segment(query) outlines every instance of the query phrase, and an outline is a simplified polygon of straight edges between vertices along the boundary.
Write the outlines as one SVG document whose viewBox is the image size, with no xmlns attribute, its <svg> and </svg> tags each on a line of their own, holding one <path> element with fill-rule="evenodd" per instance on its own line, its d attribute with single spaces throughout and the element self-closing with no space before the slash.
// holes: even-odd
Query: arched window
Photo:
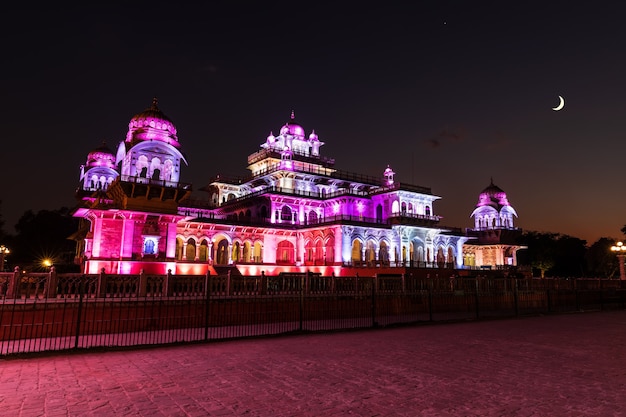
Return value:
<svg viewBox="0 0 626 417">
<path fill-rule="evenodd" d="M 283 206 L 281 212 L 281 220 L 286 221 L 291 221 L 292 217 L 292 211 L 290 207 L 288 206 Z"/>
<path fill-rule="evenodd" d="M 294 258 L 295 252 L 293 244 L 288 241 L 284 240 L 279 242 L 277 246 L 277 253 L 276 260 L 277 264 L 294 264 Z"/>
<path fill-rule="evenodd" d="M 315 263 L 318 264 L 322 264 L 324 260 L 324 252 L 323 243 L 320 239 L 315 242 Z"/>
<path fill-rule="evenodd" d="M 392 213 L 395 214 L 399 213 L 399 205 L 398 201 L 394 201 L 392 204 Z"/>
<path fill-rule="evenodd" d="M 382 205 L 379 204 L 376 208 L 376 219 L 377 223 L 381 223 L 382 221 L 383 213 L 383 209 Z"/>
<path fill-rule="evenodd" d="M 163 180 L 168 181 L 172 180 L 172 175 L 174 170 L 173 163 L 172 161 L 168 159 L 164 162 L 163 167 Z"/>
<path fill-rule="evenodd" d="M 356 239 L 353 243 L 352 248 L 352 254 L 351 258 L 352 262 L 353 265 L 357 266 L 361 265 L 362 259 L 362 254 L 361 256 L 362 249 L 362 245 L 360 241 Z"/>
<path fill-rule="evenodd" d="M 240 261 L 240 256 L 241 252 L 240 248 L 240 244 L 239 242 L 235 242 L 232 249 L 232 261 L 236 263 Z"/>
<path fill-rule="evenodd" d="M 318 221 L 317 213 L 313 210 L 312 209 L 309 213 L 308 218 L 308 222 L 311 224 L 316 224 Z"/>
<path fill-rule="evenodd" d="M 253 262 L 259 263 L 263 262 L 263 260 L 262 247 L 260 242 L 256 242 L 254 245 L 253 254 Z"/>
<path fill-rule="evenodd" d="M 243 245 L 243 254 L 242 261 L 248 263 L 250 262 L 251 252 L 251 247 L 250 242 L 246 241 Z"/>
<path fill-rule="evenodd" d="M 204 262 L 208 261 L 208 243 L 206 239 L 204 239 L 200 244 L 198 256 L 199 260 Z"/>
<path fill-rule="evenodd" d="M 196 256 L 196 244 L 195 240 L 191 239 L 189 239 L 187 243 L 186 250 L 185 255 L 186 253 L 186 260 L 191 261 L 195 260 Z"/>
<path fill-rule="evenodd" d="M 330 263 L 334 262 L 334 248 L 335 240 L 332 236 L 327 240 L 326 244 L 325 255 L 325 260 L 326 264 L 330 264 Z"/>
<path fill-rule="evenodd" d="M 379 259 L 381 263 L 381 265 L 385 266 L 389 265 L 389 258 L 388 247 L 386 243 L 387 242 L 382 241 L 380 244 L 379 253 Z"/>
<path fill-rule="evenodd" d="M 177 238 L 176 241 L 176 259 L 178 260 L 182 260 L 183 250 L 183 242 L 181 238 Z"/>
<path fill-rule="evenodd" d="M 228 265 L 228 241 L 225 239 L 220 240 L 215 248 L 215 257 L 214 255 L 215 264 L 220 265 Z"/>
<path fill-rule="evenodd" d="M 138 176 L 142 178 L 147 178 L 148 172 L 148 165 L 149 165 L 147 157 L 144 155 L 140 155 L 137 160 L 135 167 L 136 167 L 137 176 Z"/>
</svg>

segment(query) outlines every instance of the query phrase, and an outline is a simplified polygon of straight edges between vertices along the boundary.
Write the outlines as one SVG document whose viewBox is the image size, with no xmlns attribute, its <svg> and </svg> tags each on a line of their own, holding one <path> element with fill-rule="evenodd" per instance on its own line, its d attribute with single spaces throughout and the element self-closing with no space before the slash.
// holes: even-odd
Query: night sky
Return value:
<svg viewBox="0 0 626 417">
<path fill-rule="evenodd" d="M 1 211 L 8 233 L 24 211 L 74 206 L 80 168 L 89 152 L 105 141 L 113 151 L 124 138 L 130 118 L 150 106 L 153 96 L 158 97 L 160 109 L 173 121 L 189 165 L 182 168 L 182 180 L 200 189 L 216 174 L 246 175 L 247 156 L 257 150 L 271 131 L 276 135 L 292 111 L 308 135 L 314 129 L 324 143 L 320 153 L 336 159 L 336 168 L 380 177 L 389 164 L 398 181 L 431 187 L 434 194 L 443 197 L 433 207 L 445 226 L 473 227 L 471 216 L 480 192 L 492 181 L 506 192 L 519 217 L 516 225 L 526 230 L 561 233 L 593 242 L 602 237 L 619 237 L 626 222 L 625 153 L 626 26 L 622 22 L 626 6 L 602 6 L 600 2 L 483 2 L 479 1 L 361 2 L 205 2 L 201 5 L 155 1 L 127 5 L 89 4 L 69 7 L 57 3 L 4 6 L 0 28 L 2 44 L 0 119 L 2 128 Z M 567 102 L 561 111 L 553 111 L 561 94 Z"/>
</svg>

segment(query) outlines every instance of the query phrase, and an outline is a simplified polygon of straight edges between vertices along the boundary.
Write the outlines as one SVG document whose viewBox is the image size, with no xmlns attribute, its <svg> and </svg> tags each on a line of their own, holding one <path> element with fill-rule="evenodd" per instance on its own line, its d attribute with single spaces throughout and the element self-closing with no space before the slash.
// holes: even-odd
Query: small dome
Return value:
<svg viewBox="0 0 626 417">
<path fill-rule="evenodd" d="M 292 111 L 289 123 L 288 121 L 281 129 L 280 132 L 281 135 L 286 135 L 286 134 L 294 136 L 303 139 L 305 136 L 305 131 L 300 125 L 295 122 L 294 112 Z"/>
<path fill-rule="evenodd" d="M 480 193 L 478 202 L 477 207 L 488 205 L 495 207 L 493 208 L 499 207 L 506 206 L 510 205 L 508 201 L 506 193 L 499 187 L 494 184 L 492 178 L 490 184 Z"/>
<path fill-rule="evenodd" d="M 269 143 L 273 143 L 275 141 L 275 137 L 272 132 L 271 132 L 269 136 L 267 138 L 267 142 Z"/>
<path fill-rule="evenodd" d="M 107 147 L 104 141 L 100 146 L 91 151 L 88 155 L 87 162 L 87 167 L 103 166 L 113 168 L 115 167 L 115 156 L 112 150 Z"/>
<path fill-rule="evenodd" d="M 316 132 L 313 130 L 311 134 L 309 136 L 309 140 L 314 142 L 319 141 L 318 135 L 314 133 Z"/>
<path fill-rule="evenodd" d="M 500 194 L 504 193 L 504 191 L 493 183 L 492 179 L 490 185 L 485 188 L 481 193 L 482 194 L 487 194 L 491 196 L 496 196 Z"/>
</svg>

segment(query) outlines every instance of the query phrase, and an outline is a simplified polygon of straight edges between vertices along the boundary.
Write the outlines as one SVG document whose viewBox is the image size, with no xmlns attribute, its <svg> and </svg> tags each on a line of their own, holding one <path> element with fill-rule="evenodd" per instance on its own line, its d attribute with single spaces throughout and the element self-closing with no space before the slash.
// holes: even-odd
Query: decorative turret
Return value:
<svg viewBox="0 0 626 417">
<path fill-rule="evenodd" d="M 108 187 L 119 174 L 115 169 L 115 157 L 112 150 L 107 147 L 105 142 L 103 141 L 102 145 L 98 147 L 89 153 L 87 159 L 86 164 L 81 166 L 80 182 L 81 181 L 80 189 L 84 191 L 89 191 L 106 190 Z"/>
<path fill-rule="evenodd" d="M 281 127 L 279 135 L 275 136 L 271 133 L 260 147 L 270 150 L 281 152 L 288 148 L 296 155 L 319 157 L 320 147 L 325 143 L 320 141 L 318 136 L 313 130 L 307 139 L 303 127 L 295 121 L 295 114 L 292 110 L 290 120 Z"/>
<path fill-rule="evenodd" d="M 480 193 L 478 202 L 475 209 L 470 216 L 475 218 L 475 230 L 496 229 L 501 228 L 510 229 L 514 228 L 514 217 L 517 217 L 517 213 L 508 201 L 506 193 L 493 183 L 493 179 L 491 179 L 490 185 Z"/>
<path fill-rule="evenodd" d="M 392 187 L 394 183 L 394 178 L 395 172 L 391 169 L 389 165 L 388 165 L 384 172 L 385 182 L 385 186 Z"/>
<path fill-rule="evenodd" d="M 163 114 L 157 106 L 157 99 L 154 98 L 151 107 L 134 116 L 129 123 L 129 129 L 125 141 L 121 142 L 118 148 L 116 159 L 121 165 L 121 175 L 125 178 L 143 178 L 158 181 L 162 181 L 171 186 L 175 186 L 178 182 L 180 177 L 180 162 L 188 163 L 179 149 L 180 145 L 176 133 L 176 128 L 169 118 Z"/>
</svg>

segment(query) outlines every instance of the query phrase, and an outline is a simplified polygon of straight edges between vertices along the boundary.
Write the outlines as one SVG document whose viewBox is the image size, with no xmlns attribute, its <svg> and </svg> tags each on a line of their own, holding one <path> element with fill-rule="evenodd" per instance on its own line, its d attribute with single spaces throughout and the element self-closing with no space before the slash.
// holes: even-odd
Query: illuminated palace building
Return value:
<svg viewBox="0 0 626 417">
<path fill-rule="evenodd" d="M 292 115 L 276 136 L 270 134 L 257 151 L 248 156 L 249 177 L 240 179 L 217 177 L 204 188 L 206 199 L 191 199 L 191 185 L 180 182 L 182 164 L 187 164 L 175 126 L 160 110 L 155 99 L 152 106 L 131 118 L 125 140 L 121 142 L 115 154 L 104 145 L 89 153 L 86 164 L 82 166 L 77 196 L 81 202 L 73 215 L 82 219 L 79 233 L 78 258 L 85 273 L 125 273 L 220 274 L 227 270 L 245 275 L 275 275 L 281 272 L 313 272 L 325 275 L 371 275 L 382 272 L 412 270 L 492 268 L 516 264 L 516 229 L 513 221 L 517 214 L 507 201 L 506 194 L 492 183 L 481 193 L 473 214 L 475 227 L 466 230 L 441 226 L 433 205 L 439 198 L 429 188 L 397 182 L 390 166 L 378 178 L 337 170 L 333 159 L 320 155 L 323 143 L 313 130 L 308 136 Z"/>
</svg>

